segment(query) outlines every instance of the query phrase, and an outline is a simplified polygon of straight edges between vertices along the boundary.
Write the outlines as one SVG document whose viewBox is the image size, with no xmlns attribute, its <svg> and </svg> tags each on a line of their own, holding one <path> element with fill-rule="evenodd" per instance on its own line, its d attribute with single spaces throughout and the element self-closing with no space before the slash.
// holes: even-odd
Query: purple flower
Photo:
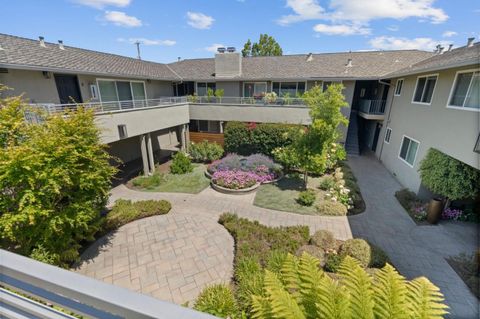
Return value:
<svg viewBox="0 0 480 319">
<path fill-rule="evenodd" d="M 447 220 L 458 220 L 462 217 L 463 211 L 459 209 L 446 208 L 443 212 L 442 215 L 442 219 Z"/>
<path fill-rule="evenodd" d="M 213 183 L 226 188 L 233 189 L 244 189 L 252 186 L 257 183 L 258 176 L 254 173 L 250 172 L 246 172 L 238 170 L 232 170 L 228 171 L 218 171 L 213 174 L 212 179 Z"/>
</svg>

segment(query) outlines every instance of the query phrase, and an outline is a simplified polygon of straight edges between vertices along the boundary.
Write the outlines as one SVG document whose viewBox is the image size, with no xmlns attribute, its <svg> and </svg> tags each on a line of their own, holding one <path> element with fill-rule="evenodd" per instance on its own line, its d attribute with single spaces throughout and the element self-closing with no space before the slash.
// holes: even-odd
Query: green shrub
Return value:
<svg viewBox="0 0 480 319">
<path fill-rule="evenodd" d="M 353 173 L 351 169 L 346 162 L 339 163 L 343 173 L 343 178 L 345 182 L 345 185 L 350 191 L 349 195 L 353 202 L 353 208 L 349 209 L 349 214 L 357 214 L 362 212 L 367 208 L 364 201 L 359 187 L 357 183 L 357 180 Z"/>
<path fill-rule="evenodd" d="M 189 154 L 194 162 L 208 163 L 221 158 L 224 152 L 223 147 L 216 143 L 211 143 L 207 141 L 203 141 L 199 143 L 191 143 L 188 150 Z"/>
<path fill-rule="evenodd" d="M 316 195 L 314 190 L 309 189 L 301 192 L 300 191 L 298 198 L 296 199 L 299 204 L 305 206 L 312 206 L 316 199 Z"/>
<path fill-rule="evenodd" d="M 171 204 L 165 200 L 149 200 L 132 202 L 131 200 L 118 199 L 115 203 L 110 212 L 106 216 L 104 222 L 104 227 L 105 231 L 110 231 L 135 220 L 156 215 L 162 215 L 168 213 L 171 208 Z"/>
<path fill-rule="evenodd" d="M 278 147 L 284 147 L 291 144 L 300 125 L 272 123 L 258 123 L 228 122 L 224 131 L 225 145 L 225 151 L 228 153 L 235 153 L 243 155 L 248 155 L 257 153 L 261 153 L 268 156 L 272 156 L 272 151 Z"/>
<path fill-rule="evenodd" d="M 336 184 L 335 181 L 334 177 L 333 177 L 329 175 L 325 175 L 321 180 L 319 184 L 319 188 L 323 190 L 327 191 L 335 187 Z"/>
<path fill-rule="evenodd" d="M 318 266 L 319 262 L 316 258 L 304 253 L 300 258 L 290 255 L 286 259 L 280 275 L 265 270 L 263 294 L 253 296 L 252 317 L 257 318 L 426 318 L 443 318 L 447 313 L 448 306 L 444 305 L 444 298 L 439 289 L 423 276 L 407 282 L 390 264 L 370 275 L 356 260 L 347 256 L 342 262 L 338 270 L 338 276 L 326 276 Z"/>
<path fill-rule="evenodd" d="M 280 250 L 271 250 L 269 254 L 267 261 L 266 269 L 276 273 L 279 273 L 287 255 L 284 251 Z"/>
<path fill-rule="evenodd" d="M 152 189 L 158 186 L 163 182 L 165 181 L 165 179 L 164 175 L 156 171 L 153 175 L 149 176 L 139 176 L 135 178 L 132 180 L 132 184 L 137 187 L 147 189 Z"/>
<path fill-rule="evenodd" d="M 326 251 L 327 250 L 337 249 L 337 244 L 333 234 L 330 231 L 326 230 L 319 230 L 314 233 L 310 239 L 311 244 L 321 248 Z"/>
<path fill-rule="evenodd" d="M 230 287 L 226 285 L 218 284 L 207 287 L 203 290 L 198 297 L 193 308 L 199 311 L 207 313 L 223 318 L 232 317 L 236 316 L 238 310 L 237 305 Z"/>
<path fill-rule="evenodd" d="M 235 264 L 235 281 L 236 285 L 235 294 L 240 310 L 241 309 L 249 313 L 251 309 L 251 296 L 257 294 L 261 294 L 263 285 L 263 268 L 255 258 L 248 257 L 244 257 Z"/>
<path fill-rule="evenodd" d="M 338 202 L 334 202 L 327 199 L 320 202 L 316 207 L 317 212 L 319 215 L 334 216 L 343 216 L 347 215 L 348 210 L 347 209 L 342 203 Z"/>
<path fill-rule="evenodd" d="M 323 249 L 317 246 L 313 245 L 304 245 L 299 248 L 296 253 L 296 256 L 300 256 L 304 253 L 308 253 L 310 255 L 318 259 L 320 264 L 320 266 L 324 266 L 325 262 L 325 253 Z"/>
<path fill-rule="evenodd" d="M 183 152 L 177 152 L 172 158 L 172 162 L 170 168 L 170 172 L 173 174 L 183 174 L 188 173 L 193 171 L 193 166 L 189 157 Z"/>
<path fill-rule="evenodd" d="M 372 257 L 370 245 L 363 239 L 356 238 L 354 239 L 348 239 L 341 245 L 339 253 L 342 257 L 347 256 L 353 257 L 359 261 L 363 267 L 367 267 L 370 263 Z"/>
<path fill-rule="evenodd" d="M 334 252 L 329 253 L 325 254 L 325 262 L 324 267 L 323 267 L 325 271 L 335 273 L 337 272 L 339 267 L 343 260 L 342 256 Z"/>
<path fill-rule="evenodd" d="M 434 193 L 444 196 L 451 200 L 466 199 L 475 198 L 478 194 L 480 190 L 480 171 L 435 149 L 429 149 L 428 153 L 420 163 L 419 170 L 423 186 L 424 185 Z"/>
<path fill-rule="evenodd" d="M 371 259 L 369 265 L 369 267 L 374 268 L 383 268 L 386 264 L 390 262 L 388 255 L 379 247 L 370 243 L 369 243 L 371 250 Z"/>
</svg>

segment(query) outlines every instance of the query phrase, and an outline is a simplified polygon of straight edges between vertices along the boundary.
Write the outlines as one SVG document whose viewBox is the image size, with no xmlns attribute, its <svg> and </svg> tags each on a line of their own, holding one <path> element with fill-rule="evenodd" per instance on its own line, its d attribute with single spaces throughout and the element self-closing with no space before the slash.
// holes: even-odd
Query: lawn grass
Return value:
<svg viewBox="0 0 480 319">
<path fill-rule="evenodd" d="M 129 184 L 132 188 L 143 191 L 159 192 L 188 193 L 195 194 L 200 192 L 209 186 L 210 180 L 205 175 L 205 166 L 202 164 L 194 164 L 194 168 L 192 172 L 184 174 L 176 174 L 155 172 L 152 176 L 146 177 L 140 176 L 135 178 Z"/>
<path fill-rule="evenodd" d="M 303 179 L 300 177 L 287 175 L 282 179 L 275 183 L 261 185 L 257 190 L 254 201 L 254 205 L 265 208 L 308 215 L 317 215 L 316 206 L 321 200 L 323 196 L 317 196 L 316 202 L 311 206 L 303 206 L 298 203 L 296 199 L 298 198 L 300 192 L 304 190 L 304 186 Z M 317 178 L 309 178 L 309 183 L 315 183 Z"/>
</svg>

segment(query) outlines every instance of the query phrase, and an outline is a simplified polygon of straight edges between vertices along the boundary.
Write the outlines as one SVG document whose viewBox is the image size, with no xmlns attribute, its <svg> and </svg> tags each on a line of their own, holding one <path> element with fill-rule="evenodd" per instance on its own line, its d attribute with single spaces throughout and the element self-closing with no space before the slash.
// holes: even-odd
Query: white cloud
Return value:
<svg viewBox="0 0 480 319">
<path fill-rule="evenodd" d="M 381 0 L 369 1 L 347 0 L 330 0 L 331 18 L 334 20 L 342 20 L 362 22 L 367 23 L 372 20 L 390 18 L 400 20 L 412 17 L 420 18 L 429 20 L 433 23 L 440 23 L 444 22 L 448 19 L 448 15 L 441 9 L 433 6 L 435 0 Z"/>
<path fill-rule="evenodd" d="M 412 39 L 401 37 L 396 37 L 380 36 L 374 38 L 369 41 L 369 43 L 373 49 L 388 50 L 397 50 L 416 49 L 429 51 L 433 51 L 438 43 L 444 46 L 448 46 L 448 42 L 435 40 L 431 38 L 425 37 L 414 38 Z"/>
<path fill-rule="evenodd" d="M 277 21 L 280 25 L 286 25 L 297 22 L 308 20 L 322 20 L 331 22 L 335 24 L 343 24 L 360 25 L 367 26 L 372 20 L 387 19 L 393 19 L 400 20 L 412 17 L 430 21 L 432 23 L 440 23 L 444 22 L 448 19 L 448 15 L 440 8 L 434 7 L 435 0 L 381 0 L 369 1 L 347 0 L 330 0 L 327 8 L 322 7 L 317 0 L 287 0 L 286 7 L 291 9 L 295 13 L 283 16 Z"/>
<path fill-rule="evenodd" d="M 176 44 L 176 41 L 172 40 L 158 40 L 143 38 L 127 38 L 129 39 L 122 38 L 118 38 L 117 41 L 120 42 L 134 43 L 138 41 L 139 42 L 144 45 L 149 46 L 159 45 L 162 46 L 172 46 Z"/>
<path fill-rule="evenodd" d="M 316 32 L 321 33 L 329 35 L 341 35 L 345 36 L 350 35 L 363 35 L 370 34 L 370 29 L 359 26 L 349 25 L 334 25 L 318 24 L 313 27 L 313 30 Z"/>
<path fill-rule="evenodd" d="M 138 27 L 142 26 L 142 21 L 139 19 L 133 16 L 128 16 L 126 13 L 118 11 L 106 11 L 104 17 L 105 20 L 114 24 L 115 25 L 125 27 Z"/>
<path fill-rule="evenodd" d="M 392 25 L 386 28 L 389 29 L 387 30 L 394 32 L 399 31 L 399 26 L 397 25 Z"/>
<path fill-rule="evenodd" d="M 208 51 L 209 52 L 216 53 L 218 48 L 221 47 L 226 47 L 224 46 L 226 45 L 222 44 L 215 43 L 209 46 L 204 48 L 204 50 Z"/>
<path fill-rule="evenodd" d="M 209 29 L 213 23 L 214 22 L 214 18 L 210 16 L 208 16 L 202 13 L 196 12 L 187 12 L 188 22 L 189 25 L 195 28 L 200 29 Z"/>
<path fill-rule="evenodd" d="M 452 37 L 458 34 L 457 32 L 453 31 L 446 31 L 441 35 L 444 37 Z"/>
<path fill-rule="evenodd" d="M 107 6 L 124 7 L 128 6 L 130 4 L 131 0 L 75 0 L 73 1 L 79 4 L 88 6 L 99 9 L 102 9 Z"/>
</svg>

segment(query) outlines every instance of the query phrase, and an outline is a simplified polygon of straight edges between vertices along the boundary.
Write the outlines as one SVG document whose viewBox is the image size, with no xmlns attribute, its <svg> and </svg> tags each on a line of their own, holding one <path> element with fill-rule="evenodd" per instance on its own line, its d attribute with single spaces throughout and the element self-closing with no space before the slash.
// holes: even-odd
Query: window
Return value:
<svg viewBox="0 0 480 319">
<path fill-rule="evenodd" d="M 248 83 L 244 83 L 244 97 L 260 97 L 264 95 L 267 91 L 267 83 L 265 82 L 246 82 Z"/>
<path fill-rule="evenodd" d="M 221 131 L 220 121 L 197 120 L 191 120 L 189 124 L 189 130 L 192 132 L 197 132 L 216 133 L 220 133 Z"/>
<path fill-rule="evenodd" d="M 305 82 L 273 82 L 272 85 L 272 91 L 276 93 L 278 97 L 282 97 L 288 94 L 289 97 L 296 97 L 298 93 L 299 94 L 303 94 L 305 91 Z"/>
<path fill-rule="evenodd" d="M 120 103 L 122 108 L 137 107 L 144 106 L 144 101 L 142 101 L 147 99 L 144 82 L 138 81 L 120 81 L 101 79 L 97 80 L 98 85 L 100 98 L 101 102 L 115 102 L 128 101 L 125 103 Z"/>
<path fill-rule="evenodd" d="M 398 79 L 396 83 L 395 92 L 394 96 L 400 96 L 401 94 L 402 89 L 404 80 L 402 79 Z"/>
<path fill-rule="evenodd" d="M 384 138 L 385 143 L 389 144 L 392 130 L 390 127 L 387 127 L 385 135 L 385 140 Z"/>
<path fill-rule="evenodd" d="M 200 96 L 207 96 L 207 92 L 209 88 L 213 90 L 214 92 L 216 89 L 216 83 L 211 83 L 200 82 L 202 83 L 197 83 L 197 95 Z"/>
<path fill-rule="evenodd" d="M 480 69 L 475 71 L 465 71 L 457 73 L 449 100 L 448 106 L 453 107 L 465 108 L 477 110 L 480 110 Z"/>
<path fill-rule="evenodd" d="M 430 104 L 432 99 L 435 86 L 437 78 L 437 75 L 431 75 L 427 76 L 418 77 L 417 80 L 416 88 L 413 99 L 413 102 L 421 104 Z"/>
<path fill-rule="evenodd" d="M 363 87 L 360 91 L 360 96 L 361 98 L 365 97 L 366 91 L 365 87 L 364 89 Z"/>
<path fill-rule="evenodd" d="M 406 136 L 403 136 L 403 140 L 401 145 L 399 157 L 403 160 L 409 165 L 413 167 L 415 160 L 419 144 L 419 142 L 412 139 Z"/>
</svg>

